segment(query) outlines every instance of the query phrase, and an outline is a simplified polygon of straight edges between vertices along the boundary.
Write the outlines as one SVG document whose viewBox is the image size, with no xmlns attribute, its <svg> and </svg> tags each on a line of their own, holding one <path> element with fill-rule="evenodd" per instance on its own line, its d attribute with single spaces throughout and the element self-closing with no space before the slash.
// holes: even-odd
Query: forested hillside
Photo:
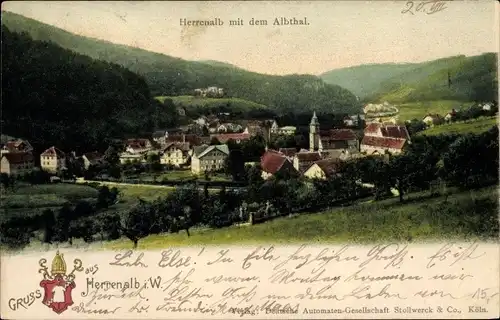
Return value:
<svg viewBox="0 0 500 320">
<path fill-rule="evenodd" d="M 360 96 L 363 101 L 378 102 L 386 101 L 395 103 L 442 100 L 471 101 L 491 101 L 497 99 L 497 53 L 486 53 L 481 55 L 468 57 L 462 55 L 440 59 L 418 64 L 392 64 L 368 65 L 330 71 L 321 76 L 327 82 L 335 83 L 349 89 Z M 360 89 L 354 89 L 357 83 Z"/>
<path fill-rule="evenodd" d="M 191 95 L 195 88 L 211 86 L 223 87 L 228 96 L 250 100 L 268 106 L 279 113 L 288 112 L 296 110 L 315 110 L 319 112 L 340 113 L 352 113 L 360 111 L 360 106 L 354 95 L 349 91 L 338 86 L 327 84 L 318 77 L 310 75 L 297 75 L 279 76 L 259 74 L 228 66 L 223 63 L 188 61 L 140 49 L 75 35 L 58 28 L 12 13 L 2 11 L 2 23 L 13 31 L 22 32 L 28 32 L 34 39 L 39 40 L 51 41 L 63 47 L 94 58 L 119 64 L 128 69 L 143 76 L 150 88 L 152 95 L 159 96 Z"/>
<path fill-rule="evenodd" d="M 29 35 L 14 33 L 3 27 L 2 34 L 2 132 L 11 135 L 28 139 L 37 149 L 55 145 L 64 150 L 86 151 L 106 147 L 107 139 L 120 138 L 127 134 L 150 132 L 154 127 L 156 118 L 160 120 L 159 125 L 172 125 L 175 120 L 175 110 L 168 110 L 152 98 L 148 87 L 143 78 L 118 65 L 96 60 L 60 47 L 52 43 L 32 40 Z"/>
<path fill-rule="evenodd" d="M 319 76 L 326 82 L 330 84 L 335 84 L 343 87 L 349 90 L 362 99 L 367 96 L 372 95 L 378 91 L 381 83 L 404 72 L 416 68 L 417 64 L 368 64 L 357 66 L 337 69 L 326 72 Z"/>
</svg>

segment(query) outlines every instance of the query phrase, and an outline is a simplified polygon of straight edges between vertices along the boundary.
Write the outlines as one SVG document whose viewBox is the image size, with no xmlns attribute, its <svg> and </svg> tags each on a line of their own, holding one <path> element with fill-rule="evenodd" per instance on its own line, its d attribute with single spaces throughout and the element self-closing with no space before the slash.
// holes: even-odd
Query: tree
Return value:
<svg viewBox="0 0 500 320">
<path fill-rule="evenodd" d="M 107 208 L 111 205 L 115 203 L 119 194 L 118 188 L 114 187 L 110 190 L 107 186 L 103 186 L 99 188 L 97 200 L 97 204 L 99 208 Z"/>
<path fill-rule="evenodd" d="M 133 248 L 136 249 L 138 245 L 139 240 L 151 234 L 151 230 L 154 228 L 156 219 L 154 211 L 152 206 L 146 203 L 141 201 L 140 203 L 127 212 L 124 221 L 123 234 L 133 242 Z"/>
<path fill-rule="evenodd" d="M 73 219 L 77 219 L 94 215 L 95 211 L 95 209 L 93 205 L 89 202 L 84 200 L 80 200 L 76 205 L 73 211 Z"/>
<path fill-rule="evenodd" d="M 427 127 L 427 125 L 421 120 L 416 119 L 412 119 L 409 123 L 406 123 L 406 127 L 410 135 L 413 136 L 417 133 L 426 129 Z"/>
<path fill-rule="evenodd" d="M 158 154 L 153 154 L 155 153 L 148 155 L 148 160 L 150 168 L 150 170 L 154 172 L 158 172 L 162 171 L 162 166 L 160 160 L 160 155 Z"/>
<path fill-rule="evenodd" d="M 405 154 L 393 157 L 390 162 L 389 167 L 390 174 L 388 175 L 397 190 L 398 190 L 400 203 L 404 201 L 404 195 L 408 189 L 414 179 L 416 179 L 415 175 L 417 171 L 415 167 L 415 163 L 413 157 L 409 154 Z"/>
<path fill-rule="evenodd" d="M 0 175 L 0 181 L 3 186 L 3 187 L 7 189 L 10 185 L 11 181 L 10 176 L 6 173 L 2 172 Z"/>
<path fill-rule="evenodd" d="M 13 217 L 8 220 L 3 222 L 0 226 L 1 233 L 0 234 L 0 242 L 13 249 L 22 249 L 30 243 L 30 240 L 33 235 L 33 231 L 30 225 L 30 219 L 26 217 Z"/>
<path fill-rule="evenodd" d="M 219 145 L 221 144 L 219 140 L 214 136 L 215 137 L 212 137 L 210 141 L 210 145 Z"/>
<path fill-rule="evenodd" d="M 55 230 L 54 230 L 56 222 L 55 216 L 54 212 L 50 209 L 47 209 L 42 212 L 41 218 L 42 220 L 42 226 L 44 233 L 42 242 L 45 243 L 52 243 L 52 242 L 54 235 Z"/>
<path fill-rule="evenodd" d="M 59 211 L 56 220 L 56 233 L 55 235 L 58 242 L 63 242 L 68 241 L 71 246 L 72 244 L 71 224 L 73 212 L 68 204 L 65 204 Z"/>
<path fill-rule="evenodd" d="M 244 170 L 244 163 L 243 154 L 240 149 L 233 149 L 224 161 L 224 169 L 225 173 L 232 176 L 233 181 L 239 181 L 243 179 L 245 171 Z"/>
<path fill-rule="evenodd" d="M 109 240 L 114 240 L 120 238 L 121 234 L 121 221 L 120 216 L 116 213 L 107 213 L 98 220 L 99 226 L 99 230 L 101 234 L 101 239 L 104 240 L 104 239 Z"/>
</svg>

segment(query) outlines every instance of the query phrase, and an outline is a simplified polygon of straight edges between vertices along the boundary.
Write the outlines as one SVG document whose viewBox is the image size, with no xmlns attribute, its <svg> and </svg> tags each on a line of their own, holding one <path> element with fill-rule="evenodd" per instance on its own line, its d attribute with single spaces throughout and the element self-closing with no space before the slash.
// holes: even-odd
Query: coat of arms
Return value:
<svg viewBox="0 0 500 320">
<path fill-rule="evenodd" d="M 42 302 L 55 312 L 60 314 L 73 304 L 72 295 L 71 297 L 72 291 L 76 286 L 74 281 L 75 277 L 74 272 L 83 270 L 81 259 L 74 259 L 74 269 L 68 274 L 66 274 L 66 264 L 63 256 L 58 250 L 52 262 L 51 269 L 49 275 L 48 267 L 46 266 L 47 260 L 42 258 L 39 262 L 40 267 L 39 272 L 43 274 L 44 278 L 40 283 L 40 285 L 44 290 L 44 297 Z"/>
</svg>

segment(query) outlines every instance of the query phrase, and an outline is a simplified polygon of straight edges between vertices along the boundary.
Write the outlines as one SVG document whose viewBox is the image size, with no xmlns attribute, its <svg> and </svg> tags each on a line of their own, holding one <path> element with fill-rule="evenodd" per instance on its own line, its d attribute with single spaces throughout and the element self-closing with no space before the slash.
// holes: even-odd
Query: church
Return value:
<svg viewBox="0 0 500 320">
<path fill-rule="evenodd" d="M 310 121 L 309 136 L 309 152 L 319 152 L 323 158 L 343 158 L 355 153 L 359 153 L 359 140 L 353 130 L 349 129 L 333 129 L 326 131 L 321 131 L 319 122 L 315 111 Z"/>
</svg>

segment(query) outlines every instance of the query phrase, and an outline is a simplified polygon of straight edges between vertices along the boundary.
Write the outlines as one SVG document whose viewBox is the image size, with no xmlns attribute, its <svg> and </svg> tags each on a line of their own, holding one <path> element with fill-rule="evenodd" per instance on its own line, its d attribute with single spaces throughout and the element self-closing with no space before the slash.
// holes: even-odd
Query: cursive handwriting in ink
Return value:
<svg viewBox="0 0 500 320">
<path fill-rule="evenodd" d="M 336 276 L 332 277 L 328 276 L 323 276 L 326 270 L 324 268 L 316 272 L 312 272 L 310 276 L 305 277 L 301 277 L 296 275 L 295 271 L 291 272 L 285 269 L 277 270 L 274 274 L 269 277 L 270 283 L 275 284 L 303 283 L 328 282 L 333 282 L 333 284 L 337 283 L 340 279 L 340 276 Z"/>
<path fill-rule="evenodd" d="M 163 268 L 168 267 L 176 268 L 183 267 L 189 267 L 191 264 L 191 258 L 190 256 L 184 257 L 179 257 L 181 253 L 180 254 L 180 250 L 176 250 L 174 254 L 172 249 L 168 249 L 161 252 L 162 257 L 160 261 L 158 262 L 158 266 Z"/>
<path fill-rule="evenodd" d="M 476 253 L 479 244 L 474 242 L 469 246 L 464 248 L 460 246 L 458 248 L 454 248 L 455 243 L 450 243 L 446 244 L 442 247 L 432 256 L 428 257 L 429 261 L 426 268 L 431 268 L 436 265 L 437 261 L 444 261 L 450 258 L 451 263 L 448 265 L 451 266 L 455 264 L 460 261 L 463 261 L 471 259 L 476 259 L 484 256 L 485 252 L 480 254 Z"/>
<path fill-rule="evenodd" d="M 402 281 L 411 280 L 415 280 L 417 281 L 422 280 L 422 277 L 417 275 L 405 275 L 404 273 L 400 274 L 395 274 L 383 276 L 374 276 L 369 274 L 365 275 L 360 274 L 365 270 L 365 268 L 361 268 L 351 275 L 344 279 L 344 282 L 348 282 L 354 280 L 365 282 L 385 281 L 390 280 L 398 280 Z"/>
<path fill-rule="evenodd" d="M 128 310 L 128 312 L 133 313 L 131 312 L 140 313 L 147 313 L 150 306 L 149 305 L 145 305 L 142 301 L 138 301 L 137 303 Z"/>
<path fill-rule="evenodd" d="M 275 257 L 271 254 L 274 250 L 273 246 L 269 247 L 267 250 L 264 248 L 259 246 L 246 257 L 243 259 L 242 268 L 246 270 L 247 269 L 252 265 L 251 260 L 255 260 L 274 261 L 280 258 L 279 257 L 279 256 Z M 264 254 L 258 254 L 263 252 L 264 250 Z"/>
<path fill-rule="evenodd" d="M 377 245 L 371 248 L 367 254 L 367 259 L 358 266 L 361 268 L 367 266 L 370 262 L 383 260 L 385 261 L 389 260 L 389 263 L 383 268 L 386 269 L 389 267 L 395 267 L 399 268 L 408 252 L 407 248 L 408 246 L 406 245 L 400 249 L 400 245 L 395 243 L 394 244 L 382 245 Z M 392 252 L 393 249 L 396 252 Z"/>
<path fill-rule="evenodd" d="M 406 4 L 406 8 L 401 11 L 402 15 L 408 13 L 414 15 L 416 11 L 417 12 L 420 12 L 428 14 L 428 15 L 436 13 L 444 10 L 447 9 L 445 1 L 433 0 L 430 0 L 426 1 L 420 1 L 415 7 L 414 1 L 407 1 Z"/>
<path fill-rule="evenodd" d="M 90 309 L 85 307 L 84 303 L 80 303 L 78 306 L 74 306 L 72 309 L 72 311 L 74 311 L 78 313 L 91 314 L 114 314 L 117 310 L 121 308 L 122 307 L 117 307 L 113 309 Z"/>
<path fill-rule="evenodd" d="M 131 267 L 136 266 L 144 268 L 148 267 L 148 266 L 140 260 L 144 257 L 144 253 L 142 251 L 135 259 L 131 256 L 133 256 L 133 252 L 132 250 L 128 250 L 128 251 L 122 254 L 118 254 L 114 256 L 115 261 L 109 263 L 110 265 L 119 266 Z"/>
<path fill-rule="evenodd" d="M 207 265 L 212 265 L 216 263 L 231 263 L 234 261 L 229 257 L 227 257 L 227 253 L 229 252 L 229 249 L 225 249 L 227 250 L 220 250 L 217 254 L 218 256 L 216 260 L 207 262 Z"/>
<path fill-rule="evenodd" d="M 317 254 L 313 255 L 310 253 L 302 253 L 307 246 L 302 245 L 293 253 L 285 260 L 280 263 L 274 267 L 274 270 L 277 270 L 284 266 L 291 261 L 301 261 L 294 269 L 299 269 L 304 266 L 308 265 L 312 263 L 316 263 L 318 267 L 312 270 L 313 273 L 321 269 L 325 266 L 332 261 L 340 262 L 345 261 L 357 261 L 360 259 L 356 256 L 342 256 L 348 248 L 348 246 L 344 246 L 336 252 L 333 250 L 325 248 Z"/>
<path fill-rule="evenodd" d="M 104 300 L 108 301 L 112 299 L 129 299 L 138 298 L 143 300 L 147 299 L 143 296 L 142 291 L 147 287 L 144 285 L 134 291 L 130 291 L 131 288 L 118 290 L 114 293 L 109 294 L 107 293 L 101 293 L 101 289 L 96 289 L 90 292 L 86 295 L 91 299 L 84 305 L 87 307 L 91 306 L 94 302 L 94 305 L 97 301 Z"/>
<path fill-rule="evenodd" d="M 389 290 L 391 285 L 387 284 L 381 289 L 372 291 L 373 289 L 371 285 L 362 285 L 356 288 L 349 293 L 344 295 L 331 294 L 327 294 L 326 291 L 332 287 L 330 286 L 318 290 L 315 294 L 309 286 L 304 293 L 296 294 L 295 298 L 303 300 L 305 299 L 312 300 L 335 300 L 339 301 L 344 300 L 348 298 L 365 299 L 385 298 L 386 299 L 397 299 L 406 300 L 407 298 L 402 296 L 398 293 L 391 293 Z"/>
</svg>

